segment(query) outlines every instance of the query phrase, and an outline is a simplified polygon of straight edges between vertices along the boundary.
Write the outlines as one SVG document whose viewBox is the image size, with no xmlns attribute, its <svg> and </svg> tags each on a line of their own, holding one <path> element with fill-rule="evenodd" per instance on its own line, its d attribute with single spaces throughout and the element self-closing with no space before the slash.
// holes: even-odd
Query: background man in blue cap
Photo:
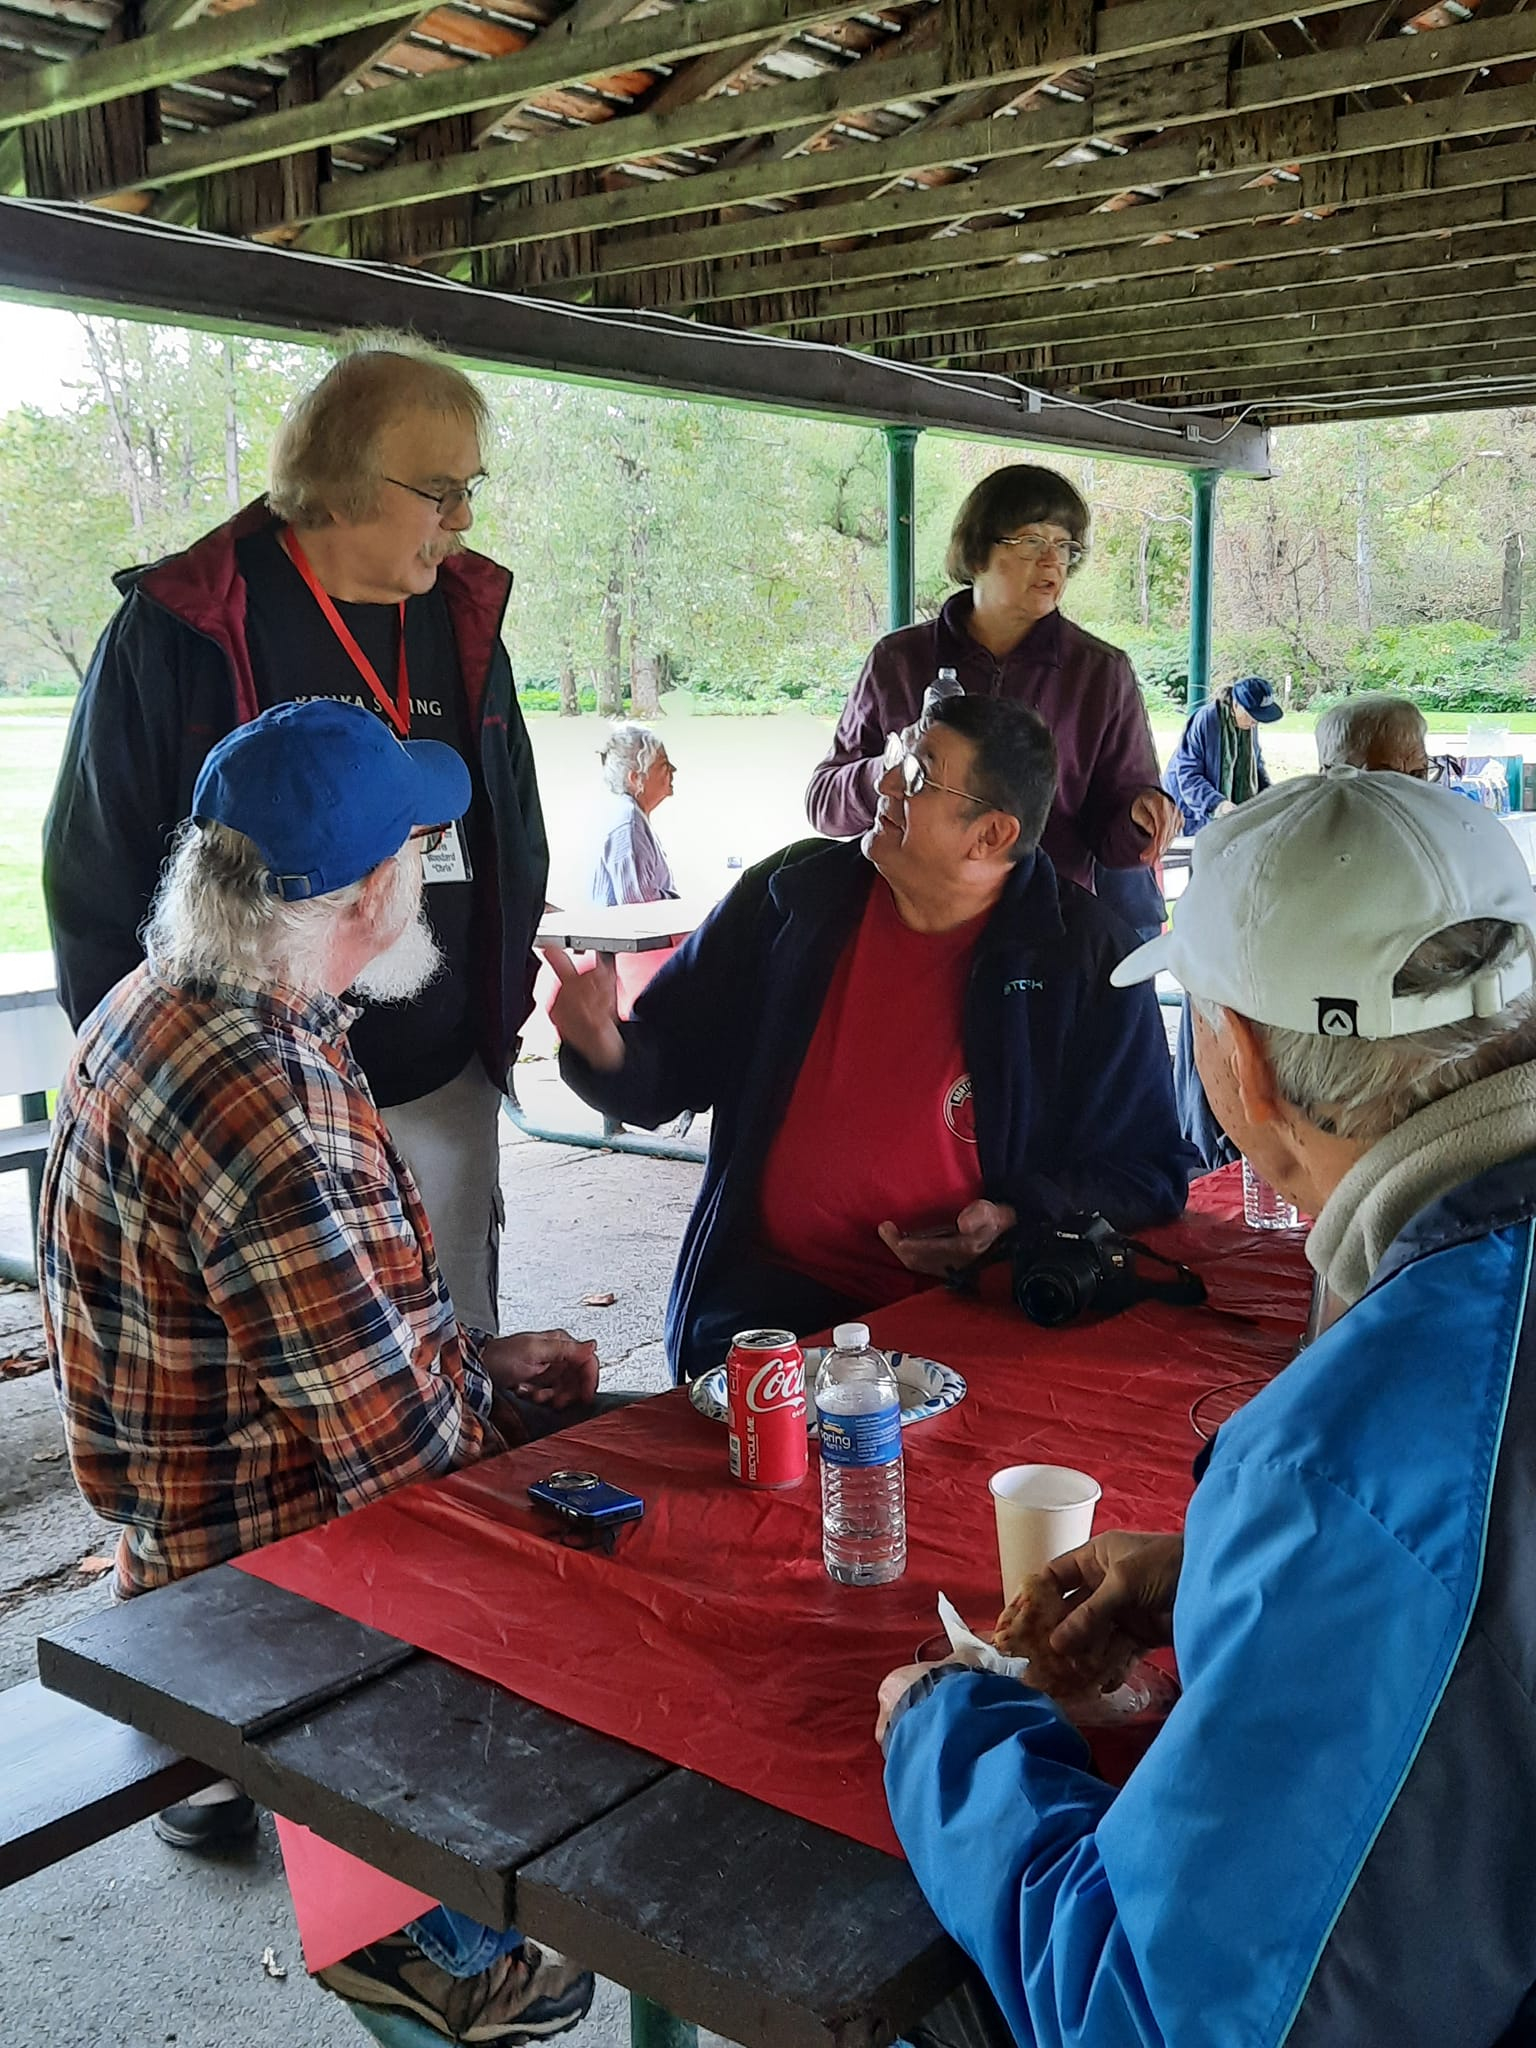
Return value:
<svg viewBox="0 0 1536 2048">
<path fill-rule="evenodd" d="M 1196 834 L 1215 817 L 1222 816 L 1271 785 L 1257 737 L 1256 726 L 1273 724 L 1283 717 L 1283 710 L 1266 678 L 1254 675 L 1233 681 L 1190 715 L 1163 777 L 1164 788 L 1181 807 L 1186 834 Z"/>
<path fill-rule="evenodd" d="M 1258 742 L 1257 726 L 1276 723 L 1284 714 L 1267 679 L 1252 674 L 1227 685 L 1212 700 L 1192 713 L 1165 771 L 1164 787 L 1182 807 L 1185 833 L 1196 835 L 1215 818 L 1224 817 L 1271 785 Z M 1191 1016 L 1187 999 L 1183 1006 L 1174 1064 L 1174 1083 L 1182 1134 L 1200 1155 L 1209 1171 L 1236 1160 L 1236 1150 L 1213 1114 L 1194 1064 Z"/>
<path fill-rule="evenodd" d="M 429 1221 L 348 1045 L 349 992 L 406 1001 L 439 969 L 439 947 L 422 914 L 422 861 L 470 802 L 470 775 L 451 747 L 398 740 L 363 707 L 314 700 L 275 708 L 224 738 L 206 759 L 146 931 L 148 961 L 121 980 L 83 1029 L 59 1103 L 40 1207 L 43 1324 L 76 1480 L 96 1511 L 119 1527 L 116 1590 L 129 1597 L 310 1526 L 413 1480 L 445 1473 L 590 1408 L 598 1381 L 595 1347 L 558 1330 L 495 1339 L 457 1320 L 435 1262 Z M 438 1907 L 401 1934 L 339 1964 L 324 1980 L 353 2000 L 410 2011 L 452 2037 L 502 2043 L 560 2031 L 587 2011 L 593 1981 L 562 1958 Z M 163 1837 L 197 1848 L 253 1826 L 249 1800 L 203 1798 L 158 1817 Z"/>
</svg>

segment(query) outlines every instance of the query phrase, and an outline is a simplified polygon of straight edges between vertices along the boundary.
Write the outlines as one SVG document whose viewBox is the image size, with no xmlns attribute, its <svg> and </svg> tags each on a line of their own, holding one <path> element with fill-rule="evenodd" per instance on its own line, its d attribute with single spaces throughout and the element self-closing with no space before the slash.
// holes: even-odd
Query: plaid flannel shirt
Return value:
<svg viewBox="0 0 1536 2048">
<path fill-rule="evenodd" d="M 45 1333 L 76 1479 L 91 1506 L 122 1530 L 116 1566 L 122 1592 L 140 1592 L 305 1528 L 412 1480 L 445 1473 L 499 1446 L 478 1335 L 459 1326 L 436 1268 L 429 1225 L 411 1175 L 392 1145 L 344 1035 L 354 1013 L 329 996 L 310 1000 L 229 983 L 172 987 L 144 966 L 123 980 L 84 1025 L 60 1099 L 41 1197 L 39 1260 Z"/>
</svg>

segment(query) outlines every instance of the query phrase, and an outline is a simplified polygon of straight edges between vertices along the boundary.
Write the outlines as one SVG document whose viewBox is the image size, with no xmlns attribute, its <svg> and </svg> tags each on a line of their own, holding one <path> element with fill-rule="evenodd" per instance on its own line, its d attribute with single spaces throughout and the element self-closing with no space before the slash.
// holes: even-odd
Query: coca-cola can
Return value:
<svg viewBox="0 0 1536 2048">
<path fill-rule="evenodd" d="M 744 1485 L 765 1489 L 789 1489 L 801 1483 L 807 1472 L 807 1416 L 804 1357 L 798 1341 L 791 1331 L 758 1329 L 736 1334 L 728 1355 L 726 1373 L 729 1422 L 729 1458 L 731 1475 Z"/>
</svg>

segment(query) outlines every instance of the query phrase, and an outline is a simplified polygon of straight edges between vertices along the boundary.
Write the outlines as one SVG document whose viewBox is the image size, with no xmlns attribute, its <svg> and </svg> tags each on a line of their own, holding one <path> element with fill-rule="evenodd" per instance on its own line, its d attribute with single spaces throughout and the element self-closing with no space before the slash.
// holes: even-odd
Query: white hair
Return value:
<svg viewBox="0 0 1536 2048">
<path fill-rule="evenodd" d="M 631 775 L 643 777 L 664 750 L 664 740 L 650 728 L 634 722 L 622 722 L 614 725 L 598 753 L 607 786 L 617 794 L 633 794 L 630 782 Z"/>
<path fill-rule="evenodd" d="M 1319 1130 L 1352 1140 L 1375 1142 L 1429 1104 L 1496 1073 L 1536 1058 L 1536 987 L 1491 1017 L 1474 1016 L 1426 1031 L 1376 1040 L 1308 1033 L 1248 1020 L 1267 1056 L 1279 1094 Z M 1395 996 L 1442 992 L 1501 967 L 1531 942 L 1524 929 L 1501 920 L 1481 919 L 1455 924 L 1428 938 L 1411 954 L 1393 981 Z M 1221 1033 L 1221 1007 L 1191 992 L 1191 1001 L 1211 1030 Z"/>
<path fill-rule="evenodd" d="M 269 892 L 267 867 L 251 839 L 223 825 L 186 822 L 177 831 L 148 920 L 140 935 L 156 973 L 177 984 L 233 979 L 263 987 L 282 986 L 306 997 L 323 992 L 335 934 L 343 915 L 359 898 L 366 882 L 293 903 Z"/>
<path fill-rule="evenodd" d="M 1341 764 L 1366 769 L 1377 751 L 1395 741 L 1425 743 L 1428 726 L 1418 706 L 1408 699 L 1377 691 L 1351 696 L 1321 713 L 1316 721 L 1315 739 L 1320 772 Z"/>
</svg>

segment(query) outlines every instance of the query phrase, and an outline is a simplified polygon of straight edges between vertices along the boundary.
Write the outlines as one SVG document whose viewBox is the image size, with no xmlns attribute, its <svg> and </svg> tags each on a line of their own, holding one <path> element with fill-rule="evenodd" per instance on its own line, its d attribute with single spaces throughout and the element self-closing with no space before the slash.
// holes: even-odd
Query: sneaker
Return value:
<svg viewBox="0 0 1536 2048">
<path fill-rule="evenodd" d="M 528 1941 L 475 1977 L 457 1979 L 436 1966 L 406 1934 L 389 1936 L 316 1973 L 316 1981 L 346 2000 L 373 2008 L 395 2008 L 410 2012 L 448 2038 L 463 2043 L 507 2043 L 529 2041 L 568 2031 L 586 2015 L 594 1995 L 594 1978 L 562 1956 Z"/>
<path fill-rule="evenodd" d="M 151 1826 L 158 1838 L 176 1848 L 196 1853 L 226 1849 L 249 1839 L 257 1827 L 257 1809 L 253 1800 L 244 1794 L 234 1798 L 212 1802 L 185 1801 L 164 1809 L 152 1817 Z"/>
</svg>

